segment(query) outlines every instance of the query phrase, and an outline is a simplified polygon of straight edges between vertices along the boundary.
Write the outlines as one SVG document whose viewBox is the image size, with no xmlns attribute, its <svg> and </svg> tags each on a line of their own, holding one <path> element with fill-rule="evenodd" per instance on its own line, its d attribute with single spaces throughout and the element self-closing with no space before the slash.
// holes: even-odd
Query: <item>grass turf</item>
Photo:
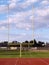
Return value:
<svg viewBox="0 0 49 65">
<path fill-rule="evenodd" d="M 36 52 L 38 51 L 34 52 L 36 51 L 22 51 L 21 54 L 22 54 L 21 57 L 24 58 L 49 58 L 49 51 L 45 52 L 40 51 Z M 20 52 L 15 50 L 16 51 L 0 51 L 0 58 L 19 58 L 20 56 Z"/>
</svg>

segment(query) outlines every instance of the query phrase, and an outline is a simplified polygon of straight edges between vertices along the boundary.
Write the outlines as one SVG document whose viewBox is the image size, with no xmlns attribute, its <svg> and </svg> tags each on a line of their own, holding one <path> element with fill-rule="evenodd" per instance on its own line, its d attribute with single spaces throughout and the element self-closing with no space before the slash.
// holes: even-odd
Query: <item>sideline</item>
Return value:
<svg viewBox="0 0 49 65">
<path fill-rule="evenodd" d="M 47 65 L 49 65 L 49 63 L 44 60 L 45 59 L 40 59 L 41 61 Z"/>
</svg>

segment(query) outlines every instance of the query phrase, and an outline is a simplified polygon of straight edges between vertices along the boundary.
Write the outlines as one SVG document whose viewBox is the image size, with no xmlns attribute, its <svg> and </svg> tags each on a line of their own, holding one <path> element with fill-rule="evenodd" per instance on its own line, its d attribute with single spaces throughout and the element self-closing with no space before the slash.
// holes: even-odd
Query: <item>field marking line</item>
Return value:
<svg viewBox="0 0 49 65">
<path fill-rule="evenodd" d="M 39 59 L 47 65 L 49 65 L 49 63 L 42 59 Z"/>
<path fill-rule="evenodd" d="M 15 62 L 16 62 L 15 65 L 18 65 L 16 64 L 18 61 L 18 57 Z"/>
</svg>

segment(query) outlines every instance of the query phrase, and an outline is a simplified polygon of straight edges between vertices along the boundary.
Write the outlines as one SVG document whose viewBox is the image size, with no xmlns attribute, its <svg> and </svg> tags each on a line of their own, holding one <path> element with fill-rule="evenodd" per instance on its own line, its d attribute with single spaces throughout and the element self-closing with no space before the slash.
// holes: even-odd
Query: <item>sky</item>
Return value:
<svg viewBox="0 0 49 65">
<path fill-rule="evenodd" d="M 38 41 L 40 41 L 49 42 L 49 0 L 0 0 L 0 41 L 8 41 L 8 34 L 9 36 L 9 41 L 20 41 L 21 42 L 27 40 L 29 41 L 35 39 Z M 9 25 L 9 29 L 8 27 Z"/>
</svg>

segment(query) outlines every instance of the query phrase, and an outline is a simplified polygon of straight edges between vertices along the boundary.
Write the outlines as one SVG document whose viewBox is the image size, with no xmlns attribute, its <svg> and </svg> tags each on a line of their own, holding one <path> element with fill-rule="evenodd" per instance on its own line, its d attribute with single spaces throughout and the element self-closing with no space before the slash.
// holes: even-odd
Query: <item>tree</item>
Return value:
<svg viewBox="0 0 49 65">
<path fill-rule="evenodd" d="M 19 43 L 16 41 L 12 41 L 12 44 Z"/>
<path fill-rule="evenodd" d="M 38 41 L 38 46 L 40 47 L 45 46 L 45 43 L 40 41 Z"/>
<path fill-rule="evenodd" d="M 26 39 L 25 43 L 29 43 Z"/>
<path fill-rule="evenodd" d="M 8 46 L 8 42 L 6 41 L 0 43 L 0 47 L 7 47 Z"/>
<path fill-rule="evenodd" d="M 38 46 L 36 40 L 34 38 L 33 44 L 34 42 L 33 46 L 36 47 Z"/>
<path fill-rule="evenodd" d="M 31 40 L 30 43 L 33 43 L 33 40 Z"/>
</svg>

